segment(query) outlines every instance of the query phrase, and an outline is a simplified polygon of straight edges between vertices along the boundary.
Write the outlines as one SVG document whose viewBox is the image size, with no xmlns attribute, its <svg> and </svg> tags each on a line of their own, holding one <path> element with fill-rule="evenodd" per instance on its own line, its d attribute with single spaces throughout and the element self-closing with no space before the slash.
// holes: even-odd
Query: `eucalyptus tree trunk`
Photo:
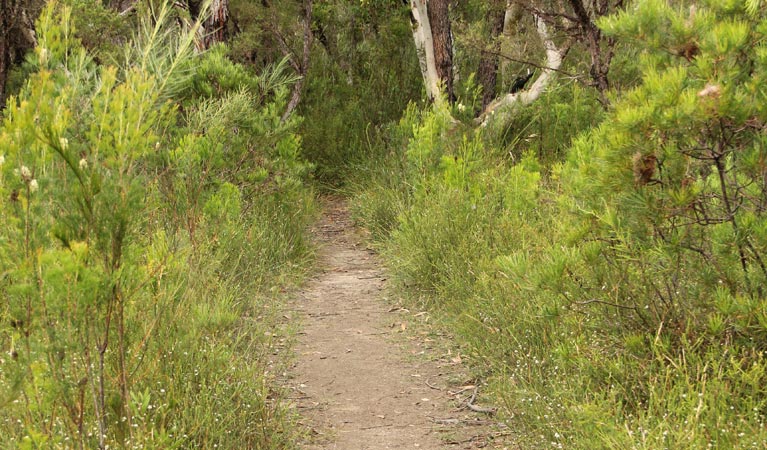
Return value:
<svg viewBox="0 0 767 450">
<path fill-rule="evenodd" d="M 452 39 L 449 16 L 449 0 L 410 0 L 412 31 L 427 94 L 430 100 L 440 104 L 443 98 L 439 90 L 444 89 L 446 99 L 450 102 L 454 102 L 453 82 L 454 76 Z"/>
<path fill-rule="evenodd" d="M 527 90 L 503 95 L 495 100 L 487 106 L 478 120 L 484 127 L 498 120 L 502 123 L 517 107 L 529 105 L 538 99 L 545 91 L 560 69 L 566 55 L 569 50 L 569 43 L 559 47 L 551 37 L 548 26 L 541 16 L 535 14 L 534 18 L 538 34 L 543 43 L 546 54 L 546 63 L 541 73 L 536 80 Z"/>
<path fill-rule="evenodd" d="M 437 75 L 439 77 L 439 81 L 448 101 L 452 104 L 455 100 L 454 89 L 454 78 L 453 46 L 449 15 L 449 0 L 429 0 L 427 11 L 431 28 L 432 38 Z"/>
<path fill-rule="evenodd" d="M 9 18 L 10 10 L 8 0 L 0 0 L 0 110 L 4 109 L 6 97 L 5 90 L 11 61 L 10 54 L 10 41 L 9 37 L 10 27 L 10 22 Z"/>
<path fill-rule="evenodd" d="M 613 53 L 613 48 L 615 43 L 613 39 L 603 40 L 601 31 L 594 22 L 591 14 L 583 0 L 568 0 L 575 14 L 575 20 L 580 30 L 580 40 L 584 42 L 588 49 L 591 59 L 591 66 L 590 73 L 594 87 L 598 90 L 602 104 L 607 107 L 610 103 L 606 96 L 609 86 L 608 74 Z M 597 16 L 604 16 L 610 12 L 610 3 L 606 0 L 592 3 L 592 13 Z M 618 0 L 614 8 L 620 8 L 623 2 Z"/>
<path fill-rule="evenodd" d="M 433 41 L 431 27 L 427 10 L 427 0 L 411 0 L 410 4 L 411 10 L 411 23 L 413 36 L 420 67 L 426 90 L 427 96 L 430 100 L 437 102 L 441 102 L 441 97 L 439 89 L 439 78 L 436 66 Z"/>
<path fill-rule="evenodd" d="M 226 41 L 227 34 L 226 36 L 227 25 L 229 18 L 229 0 L 212 0 L 210 8 L 210 15 L 205 21 L 204 26 L 206 35 L 205 38 L 205 47 L 209 48 L 217 43 Z"/>
<path fill-rule="evenodd" d="M 478 71 L 478 80 L 482 88 L 483 96 L 481 110 L 484 111 L 487 106 L 495 99 L 496 95 L 497 74 L 499 68 L 500 36 L 504 29 L 506 9 L 497 7 L 490 10 L 487 17 L 489 28 L 489 48 L 483 49 Z"/>
<path fill-rule="evenodd" d="M 300 77 L 293 87 L 291 97 L 281 119 L 284 122 L 290 117 L 301 101 L 305 79 L 309 70 L 311 46 L 313 41 L 313 33 L 311 27 L 312 20 L 313 0 L 304 0 L 303 37 L 303 42 L 302 57 L 300 61 L 296 61 L 292 54 L 286 47 L 285 51 L 290 60 L 290 64 L 296 71 Z"/>
<path fill-rule="evenodd" d="M 20 61 L 25 52 L 35 47 L 37 40 L 34 28 L 34 19 L 44 3 L 38 0 L 0 0 L 0 111 L 4 108 L 7 95 L 7 81 L 13 63 Z"/>
<path fill-rule="evenodd" d="M 449 0 L 409 0 L 411 14 L 412 32 L 428 97 L 438 105 L 445 99 L 450 102 L 454 102 L 453 84 L 454 66 L 449 14 Z M 539 98 L 553 80 L 558 72 L 569 49 L 569 44 L 560 46 L 555 43 L 541 14 L 533 13 L 537 33 L 543 44 L 546 54 L 546 62 L 541 67 L 541 73 L 532 85 L 526 90 L 498 96 L 494 93 L 498 67 L 497 53 L 491 50 L 484 52 L 480 70 L 480 81 L 485 89 L 482 112 L 476 122 L 485 126 L 493 122 L 503 122 L 517 107 L 528 105 Z M 508 1 L 505 10 L 491 14 L 491 33 L 494 38 L 521 18 L 521 11 L 515 1 Z M 444 88 L 444 97 L 439 91 Z"/>
</svg>

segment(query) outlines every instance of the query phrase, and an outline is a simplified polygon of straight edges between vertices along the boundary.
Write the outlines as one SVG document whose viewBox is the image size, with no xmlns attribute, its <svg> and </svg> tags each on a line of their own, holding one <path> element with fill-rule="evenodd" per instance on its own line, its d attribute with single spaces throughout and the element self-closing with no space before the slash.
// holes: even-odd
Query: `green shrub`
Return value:
<svg viewBox="0 0 767 450">
<path fill-rule="evenodd" d="M 0 360 L 0 443 L 3 448 L 187 448 L 291 448 L 296 440 L 291 418 L 275 398 L 272 358 L 282 333 L 275 328 L 279 310 L 274 300 L 277 288 L 299 272 L 312 253 L 304 232 L 312 213 L 311 193 L 302 182 L 310 166 L 299 159 L 300 141 L 294 132 L 296 123 L 279 123 L 287 79 L 264 74 L 273 84 L 248 77 L 243 69 L 211 54 L 212 62 L 204 66 L 211 83 L 228 89 L 202 99 L 189 72 L 195 26 L 183 33 L 168 25 L 169 5 L 161 5 L 154 16 L 143 18 L 141 31 L 125 50 L 133 62 L 122 69 L 95 63 L 75 38 L 68 8 L 53 4 L 40 17 L 33 73 L 18 97 L 10 99 L 0 131 L 0 287 L 0 342 L 4 356 Z M 227 81 L 230 72 L 239 73 L 241 83 Z M 174 105 L 185 101 L 185 117 Z"/>
<path fill-rule="evenodd" d="M 305 119 L 300 128 L 304 143 L 303 155 L 317 167 L 316 177 L 324 186 L 336 188 L 352 178 L 358 178 L 357 171 L 372 158 L 385 157 L 377 153 L 382 147 L 371 144 L 387 133 L 382 128 L 389 122 L 397 119 L 411 100 L 420 98 L 422 83 L 406 9 L 401 4 L 385 1 L 374 5 L 357 2 L 335 1 L 315 4 L 314 14 L 317 33 L 303 101 L 300 110 Z"/>
<path fill-rule="evenodd" d="M 479 376 L 486 380 L 506 420 L 533 447 L 586 448 L 761 448 L 765 441 L 765 311 L 764 152 L 764 20 L 762 12 L 737 2 L 705 2 L 684 10 L 660 1 L 644 1 L 600 25 L 623 40 L 640 59 L 641 84 L 615 97 L 613 110 L 596 114 L 593 100 L 574 89 L 574 97 L 553 90 L 544 99 L 545 111 L 535 105 L 521 114 L 500 146 L 448 122 L 440 111 L 406 115 L 399 129 L 386 141 L 397 162 L 371 172 L 373 180 L 355 203 L 360 221 L 376 229 L 396 283 L 411 301 L 436 309 L 442 325 L 451 330 Z"/>
</svg>

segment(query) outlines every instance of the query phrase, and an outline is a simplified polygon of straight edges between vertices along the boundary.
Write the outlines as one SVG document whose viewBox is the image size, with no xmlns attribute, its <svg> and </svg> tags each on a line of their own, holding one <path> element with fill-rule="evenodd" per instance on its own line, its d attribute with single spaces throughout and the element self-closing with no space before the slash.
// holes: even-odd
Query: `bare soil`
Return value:
<svg viewBox="0 0 767 450">
<path fill-rule="evenodd" d="M 429 339 L 408 330 L 408 324 L 418 320 L 418 314 L 394 306 L 385 299 L 387 276 L 374 252 L 366 247 L 352 225 L 344 202 L 339 199 L 324 199 L 324 215 L 314 230 L 320 249 L 317 273 L 296 296 L 293 305 L 302 323 L 296 348 L 296 363 L 291 374 L 291 386 L 294 390 L 294 400 L 310 436 L 303 449 L 439 449 L 508 448 L 491 438 L 509 434 L 497 427 L 490 414 L 469 410 L 467 406 L 473 388 L 460 367 L 460 355 L 435 355 Z"/>
</svg>

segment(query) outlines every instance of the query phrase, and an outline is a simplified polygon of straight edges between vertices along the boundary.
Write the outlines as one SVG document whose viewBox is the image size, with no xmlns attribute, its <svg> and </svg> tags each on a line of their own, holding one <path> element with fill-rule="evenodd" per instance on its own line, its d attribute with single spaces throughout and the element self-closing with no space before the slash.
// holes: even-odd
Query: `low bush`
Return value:
<svg viewBox="0 0 767 450">
<path fill-rule="evenodd" d="M 765 347 L 765 270 L 764 97 L 759 86 L 765 73 L 761 40 L 765 25 L 762 12 L 711 2 L 704 8 L 681 12 L 662 2 L 648 1 L 601 24 L 607 32 L 643 39 L 642 83 L 615 100 L 614 108 L 593 122 L 580 118 L 581 134 L 553 126 L 574 139 L 562 160 L 546 141 L 496 140 L 451 122 L 446 111 L 409 112 L 388 141 L 400 145 L 399 162 L 377 171 L 355 202 L 358 221 L 373 228 L 394 275 L 395 286 L 413 303 L 437 311 L 442 325 L 451 330 L 506 419 L 531 447 L 586 448 L 762 448 L 767 440 L 764 427 L 767 402 Z M 693 29 L 701 38 L 694 60 L 666 52 L 688 40 Z M 508 145 L 515 146 L 512 159 L 506 156 Z"/>
<path fill-rule="evenodd" d="M 4 302 L 0 307 L 0 448 L 294 448 L 296 435 L 291 415 L 282 405 L 274 379 L 283 361 L 276 356 L 288 335 L 279 324 L 278 292 L 301 272 L 312 255 L 304 230 L 312 216 L 312 192 L 303 182 L 311 166 L 300 159 L 300 140 L 294 132 L 298 120 L 280 121 L 291 79 L 280 75 L 280 67 L 257 76 L 221 57 L 223 48 L 195 56 L 193 46 L 198 24 L 178 33 L 166 3 L 145 14 L 139 32 L 125 49 L 127 58 L 121 67 L 98 64 L 81 45 L 67 6 L 51 3 L 42 14 L 37 27 L 39 44 L 29 64 L 35 70 L 18 96 L 9 100 L 0 132 L 0 290 Z"/>
</svg>

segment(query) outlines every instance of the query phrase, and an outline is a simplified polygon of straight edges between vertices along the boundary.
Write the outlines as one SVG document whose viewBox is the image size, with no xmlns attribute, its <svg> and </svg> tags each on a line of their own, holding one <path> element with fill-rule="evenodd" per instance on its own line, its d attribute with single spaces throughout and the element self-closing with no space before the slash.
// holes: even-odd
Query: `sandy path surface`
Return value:
<svg viewBox="0 0 767 450">
<path fill-rule="evenodd" d="M 446 382 L 449 376 L 442 364 L 411 355 L 419 353 L 417 345 L 403 337 L 401 312 L 393 311 L 383 298 L 386 276 L 374 253 L 366 249 L 354 231 L 343 203 L 338 200 L 325 201 L 325 214 L 314 232 L 320 241 L 319 272 L 297 296 L 294 304 L 303 324 L 296 349 L 297 361 L 293 371 L 291 384 L 296 393 L 297 406 L 306 423 L 313 431 L 314 438 L 303 447 L 309 449 L 410 449 L 475 448 L 487 446 L 487 442 L 476 434 L 482 427 L 472 424 L 468 439 L 454 425 L 464 423 L 461 412 L 456 409 Z M 454 424 L 446 434 L 444 424 Z"/>
</svg>

